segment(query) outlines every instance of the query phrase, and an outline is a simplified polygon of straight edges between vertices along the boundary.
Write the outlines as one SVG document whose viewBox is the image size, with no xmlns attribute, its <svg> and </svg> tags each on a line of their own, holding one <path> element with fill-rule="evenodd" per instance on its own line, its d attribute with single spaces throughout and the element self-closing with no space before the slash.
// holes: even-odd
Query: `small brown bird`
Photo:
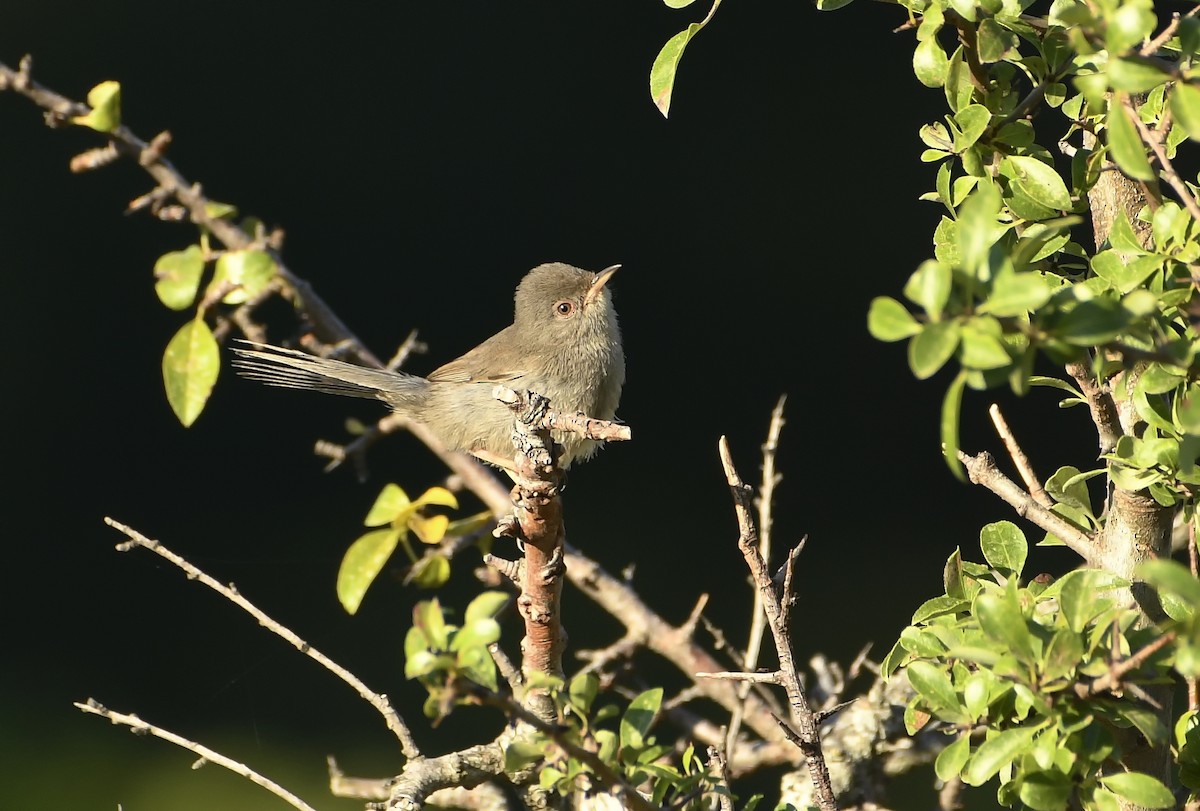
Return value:
<svg viewBox="0 0 1200 811">
<path fill-rule="evenodd" d="M 243 342 L 248 348 L 234 346 L 234 365 L 242 376 L 272 385 L 382 400 L 397 412 L 426 424 L 449 448 L 467 451 L 490 463 L 511 467 L 513 413 L 491 395 L 494 385 L 536 392 L 548 398 L 553 408 L 564 413 L 580 412 L 606 421 L 614 418 L 625 376 L 625 364 L 618 324 L 607 283 L 620 265 L 595 273 L 561 263 L 547 263 L 530 270 L 516 288 L 514 322 L 479 345 L 425 377 L 394 371 L 368 368 L 263 344 Z M 559 466 L 567 469 L 573 461 L 588 459 L 602 443 L 568 433 L 552 432 L 553 439 L 563 447 Z"/>
</svg>

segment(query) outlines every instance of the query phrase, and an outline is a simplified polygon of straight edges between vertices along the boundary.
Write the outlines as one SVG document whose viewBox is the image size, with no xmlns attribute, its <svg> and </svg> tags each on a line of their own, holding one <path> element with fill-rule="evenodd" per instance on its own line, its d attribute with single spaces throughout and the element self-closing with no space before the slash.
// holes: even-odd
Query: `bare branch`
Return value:
<svg viewBox="0 0 1200 811">
<path fill-rule="evenodd" d="M 1092 419 L 1097 428 L 1099 443 L 1099 451 L 1101 455 L 1112 451 L 1122 433 L 1119 415 L 1114 401 L 1106 386 L 1099 382 L 1085 362 L 1068 363 L 1065 368 L 1068 374 L 1073 378 L 1083 394 L 1091 412 Z"/>
<path fill-rule="evenodd" d="M 225 586 L 183 558 L 156 541 L 106 516 L 105 523 L 126 535 L 130 540 L 117 545 L 118 552 L 137 547 L 148 549 L 182 570 L 190 580 L 196 580 L 207 586 L 254 617 L 261 625 L 316 661 L 352 688 L 382 715 L 388 727 L 399 740 L 403 754 L 410 759 L 420 757 L 420 751 L 410 731 L 385 694 L 373 692 L 355 675 L 314 648 L 292 631 L 275 620 L 245 598 L 232 585 Z"/>
<path fill-rule="evenodd" d="M 793 739 L 805 757 L 818 805 L 825 811 L 833 811 L 837 806 L 823 754 L 816 718 L 807 700 L 784 624 L 783 609 L 778 598 L 766 563 L 758 553 L 757 533 L 750 510 L 748 490 L 733 464 L 726 437 L 722 436 L 719 442 L 720 457 L 733 498 L 739 527 L 738 543 L 756 584 L 763 597 L 763 605 L 774 640 L 781 673 L 793 720 L 799 728 L 799 733 L 794 733 L 780 720 L 780 725 L 785 735 Z"/>
<path fill-rule="evenodd" d="M 108 719 L 113 723 L 127 726 L 136 734 L 149 734 L 196 753 L 203 759 L 197 766 L 209 761 L 244 777 L 275 795 L 300 811 L 316 811 L 312 807 L 276 783 L 243 764 L 206 747 L 162 728 L 146 722 L 134 715 L 121 713 L 110 710 L 90 697 L 86 702 L 75 702 L 74 706 L 86 713 L 97 715 Z"/>
<path fill-rule="evenodd" d="M 1070 523 L 1036 502 L 1032 497 L 999 471 L 991 454 L 986 452 L 971 456 L 960 451 L 958 456 L 967 469 L 970 480 L 974 483 L 986 487 L 1015 509 L 1017 514 L 1028 519 L 1036 525 L 1058 537 L 1070 548 L 1086 560 L 1091 560 L 1095 552 L 1093 539 Z"/>
<path fill-rule="evenodd" d="M 997 431 L 1032 498 L 1044 507 L 1049 508 L 1053 506 L 1053 502 L 1042 486 L 1028 458 L 1020 446 L 1002 414 L 998 405 L 994 403 L 989 407 L 989 414 Z"/>
<path fill-rule="evenodd" d="M 764 672 L 744 672 L 721 671 L 717 672 L 698 672 L 693 675 L 697 678 L 724 679 L 725 680 L 782 685 L 784 684 L 784 677 L 780 671 Z"/>
</svg>

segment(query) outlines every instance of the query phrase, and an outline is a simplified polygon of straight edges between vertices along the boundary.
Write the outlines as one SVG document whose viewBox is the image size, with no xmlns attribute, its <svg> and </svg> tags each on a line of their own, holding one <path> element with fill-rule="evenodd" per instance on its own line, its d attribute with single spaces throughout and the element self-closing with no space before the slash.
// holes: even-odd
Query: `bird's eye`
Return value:
<svg viewBox="0 0 1200 811">
<path fill-rule="evenodd" d="M 554 310 L 557 315 L 564 318 L 569 317 L 575 312 L 576 306 L 574 302 L 569 300 L 564 300 L 557 302 L 554 306 Z"/>
</svg>

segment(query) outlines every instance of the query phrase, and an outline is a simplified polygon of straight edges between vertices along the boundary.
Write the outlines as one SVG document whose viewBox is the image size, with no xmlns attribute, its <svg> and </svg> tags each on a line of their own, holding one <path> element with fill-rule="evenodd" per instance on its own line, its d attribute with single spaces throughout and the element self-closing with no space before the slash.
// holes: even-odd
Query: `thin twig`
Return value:
<svg viewBox="0 0 1200 811">
<path fill-rule="evenodd" d="M 759 554 L 769 567 L 772 555 L 773 505 L 775 487 L 783 478 L 776 472 L 775 461 L 781 432 L 785 422 L 783 415 L 786 398 L 785 394 L 780 396 L 771 414 L 766 440 L 762 447 L 762 477 L 756 504 L 758 510 Z M 752 620 L 745 655 L 741 665 L 744 671 L 757 669 L 766 622 L 761 592 L 755 588 L 753 597 Z M 744 709 L 741 703 L 731 715 L 725 751 L 730 752 L 740 732 Z M 749 682 L 739 686 L 739 698 L 744 702 L 752 686 Z"/>
<path fill-rule="evenodd" d="M 107 516 L 104 522 L 127 536 L 130 540 L 117 545 L 118 552 L 137 547 L 148 549 L 182 570 L 190 580 L 198 580 L 250 614 L 264 627 L 316 661 L 352 688 L 382 715 L 388 727 L 399 740 L 403 754 L 410 759 L 420 757 L 420 751 L 407 725 L 392 706 L 386 694 L 373 692 L 355 675 L 314 648 L 292 631 L 275 620 L 245 598 L 232 586 L 222 584 L 183 558 L 156 541 Z"/>
<path fill-rule="evenodd" d="M 693 675 L 697 678 L 719 679 L 752 683 L 762 683 L 784 685 L 784 677 L 780 671 L 764 672 L 719 671 L 717 672 L 698 672 Z"/>
<path fill-rule="evenodd" d="M 1119 417 L 1115 403 L 1107 387 L 1096 378 L 1087 364 L 1080 362 L 1066 364 L 1065 369 L 1079 387 L 1090 409 L 1093 421 L 1097 429 L 1099 444 L 1099 451 L 1101 455 L 1112 451 L 1122 433 Z"/>
<path fill-rule="evenodd" d="M 997 431 L 1032 498 L 1044 507 L 1049 508 L 1053 507 L 1053 501 L 1042 486 L 1027 456 L 1020 446 L 1000 410 L 998 404 L 993 403 L 989 409 L 989 414 Z"/>
<path fill-rule="evenodd" d="M 314 808 L 278 784 L 243 764 L 191 740 L 144 721 L 135 715 L 112 711 L 90 697 L 86 702 L 75 702 L 74 706 L 86 713 L 100 716 L 108 719 L 113 723 L 127 726 L 136 734 L 149 734 L 196 753 L 204 760 L 199 763 L 208 762 L 216 764 L 244 777 L 275 795 L 300 811 L 315 811 Z"/>
<path fill-rule="evenodd" d="M 719 441 L 719 454 L 733 498 L 739 529 L 738 544 L 758 588 L 763 594 L 763 605 L 772 634 L 793 720 L 799 729 L 795 742 L 805 756 L 817 803 L 825 811 L 834 811 L 837 807 L 814 713 L 808 702 L 783 623 L 784 609 L 775 593 L 774 586 L 767 566 L 758 553 L 757 533 L 750 508 L 748 489 L 734 466 L 726 438 L 722 436 Z M 780 722 L 785 734 L 790 736 L 790 729 Z"/>
</svg>

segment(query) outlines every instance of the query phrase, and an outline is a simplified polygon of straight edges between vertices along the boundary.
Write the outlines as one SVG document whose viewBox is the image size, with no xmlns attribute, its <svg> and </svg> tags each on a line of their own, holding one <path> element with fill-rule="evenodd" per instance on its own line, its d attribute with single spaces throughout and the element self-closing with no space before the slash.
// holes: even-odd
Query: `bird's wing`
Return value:
<svg viewBox="0 0 1200 811">
<path fill-rule="evenodd" d="M 441 383 L 501 383 L 514 381 L 524 376 L 526 371 L 517 367 L 516 360 L 508 349 L 510 343 L 512 327 L 511 326 L 454 360 L 440 367 L 426 377 L 430 382 Z"/>
</svg>

